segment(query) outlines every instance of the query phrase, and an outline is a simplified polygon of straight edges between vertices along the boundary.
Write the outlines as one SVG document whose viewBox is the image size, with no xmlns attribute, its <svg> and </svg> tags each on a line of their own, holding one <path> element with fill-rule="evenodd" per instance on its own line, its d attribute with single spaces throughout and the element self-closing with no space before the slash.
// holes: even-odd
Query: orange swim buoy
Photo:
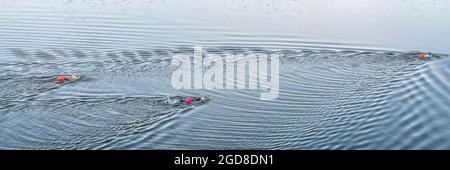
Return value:
<svg viewBox="0 0 450 170">
<path fill-rule="evenodd" d="M 56 81 L 60 82 L 64 82 L 65 78 L 66 77 L 62 76 L 58 75 L 60 76 L 56 76 Z"/>
<path fill-rule="evenodd" d="M 419 59 L 425 59 L 425 54 L 423 53 L 419 53 L 418 56 Z"/>
</svg>

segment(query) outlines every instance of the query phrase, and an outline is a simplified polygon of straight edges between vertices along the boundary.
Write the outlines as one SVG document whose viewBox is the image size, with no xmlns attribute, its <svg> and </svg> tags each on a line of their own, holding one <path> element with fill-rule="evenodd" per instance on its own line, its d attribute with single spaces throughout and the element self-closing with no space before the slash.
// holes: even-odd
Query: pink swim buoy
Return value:
<svg viewBox="0 0 450 170">
<path fill-rule="evenodd" d="M 191 104 L 192 100 L 190 97 L 186 97 L 184 101 L 186 104 Z"/>
</svg>

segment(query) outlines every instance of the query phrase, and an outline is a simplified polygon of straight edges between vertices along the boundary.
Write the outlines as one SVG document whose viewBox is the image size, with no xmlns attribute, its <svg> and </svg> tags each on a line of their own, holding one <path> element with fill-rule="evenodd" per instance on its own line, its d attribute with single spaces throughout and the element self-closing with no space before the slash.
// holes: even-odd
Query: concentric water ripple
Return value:
<svg viewBox="0 0 450 170">
<path fill-rule="evenodd" d="M 448 57 L 440 55 L 435 59 L 427 61 L 417 59 L 414 53 L 328 49 L 270 50 L 271 53 L 281 53 L 280 97 L 273 101 L 258 100 L 259 92 L 248 90 L 219 90 L 175 91 L 169 86 L 170 68 L 170 54 L 192 51 L 178 50 L 86 52 L 70 50 L 52 50 L 48 51 L 12 49 L 6 51 L 16 55 L 4 63 L 2 80 L 2 126 L 4 130 L 2 134 L 4 148 L 70 148 L 74 149 L 93 148 L 97 149 L 126 148 L 208 148 L 212 149 L 251 148 L 281 149 L 285 148 L 306 149 L 360 149 L 383 148 L 447 148 L 445 127 L 448 105 Z M 207 95 L 213 99 L 208 104 L 192 108 L 173 107 L 162 102 L 164 95 Z M 51 76 L 44 76 L 43 73 L 73 72 L 79 70 L 86 78 L 66 85 L 54 83 Z M 220 54 L 251 53 L 262 52 L 256 49 L 207 48 L 206 53 L 220 52 Z M 414 133 L 409 140 L 401 136 Z M 424 133 L 431 135 L 428 140 L 423 138 Z M 7 67 L 22 64 L 21 68 Z M 432 128 L 438 131 L 431 133 Z M 441 122 L 427 124 L 432 121 Z M 29 129 L 35 129 L 31 134 Z"/>
<path fill-rule="evenodd" d="M 449 24 L 448 1 L 425 3 L 420 0 L 412 2 L 387 2 L 369 1 L 347 4 L 340 1 L 285 1 L 275 3 L 271 1 L 228 1 L 224 3 L 213 1 L 199 3 L 191 1 L 107 1 L 103 2 L 83 1 L 0 1 L 0 148 L 5 149 L 449 149 L 450 94 L 450 61 L 448 57 Z M 227 55 L 263 53 L 280 54 L 280 93 L 276 100 L 260 100 L 261 90 L 238 89 L 190 90 L 175 90 L 170 82 L 173 71 L 172 56 L 182 53 L 193 53 L 195 47 L 202 47 L 203 55 L 212 54 Z M 164 102 L 166 96 L 209 96 L 209 102 L 190 105 L 170 105 Z M 53 81 L 56 74 L 82 74 L 82 80 L 59 85 Z M 422 51 L 432 51 L 433 59 L 419 60 L 416 55 Z M 401 3 L 408 3 L 408 8 Z"/>
</svg>

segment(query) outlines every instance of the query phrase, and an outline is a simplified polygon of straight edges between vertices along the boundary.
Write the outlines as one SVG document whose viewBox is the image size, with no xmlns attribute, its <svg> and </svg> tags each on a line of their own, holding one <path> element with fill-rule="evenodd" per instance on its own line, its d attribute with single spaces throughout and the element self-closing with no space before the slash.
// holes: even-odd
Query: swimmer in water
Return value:
<svg viewBox="0 0 450 170">
<path fill-rule="evenodd" d="M 418 58 L 423 60 L 426 59 L 430 59 L 434 57 L 431 53 L 419 53 L 418 56 Z"/>
<path fill-rule="evenodd" d="M 80 79 L 80 75 L 72 74 L 68 75 L 57 75 L 55 79 L 56 82 L 59 83 L 64 83 L 66 81 L 74 81 Z"/>
<path fill-rule="evenodd" d="M 172 97 L 167 96 L 165 97 L 166 103 L 173 105 L 187 104 L 190 105 L 188 104 L 204 103 L 208 101 L 208 98 L 206 96 L 196 97 L 180 97 L 182 96 Z"/>
</svg>

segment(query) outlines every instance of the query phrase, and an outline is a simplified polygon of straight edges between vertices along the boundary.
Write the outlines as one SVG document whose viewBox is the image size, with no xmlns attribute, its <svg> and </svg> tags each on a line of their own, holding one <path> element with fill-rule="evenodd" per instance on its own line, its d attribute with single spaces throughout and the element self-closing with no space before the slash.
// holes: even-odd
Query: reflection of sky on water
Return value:
<svg viewBox="0 0 450 170">
<path fill-rule="evenodd" d="M 8 1 L 2 0 L 0 4 L 0 9 L 5 12 L 17 10 L 32 9 L 37 12 L 35 7 L 39 6 L 41 11 L 50 11 L 55 18 L 64 17 L 70 23 L 75 23 L 81 25 L 92 16 L 114 15 L 132 23 L 146 27 L 163 27 L 157 33 L 169 36 L 151 36 L 143 32 L 143 37 L 147 36 L 147 43 L 159 43 L 184 42 L 188 45 L 199 44 L 211 42 L 234 42 L 282 40 L 293 42 L 321 44 L 336 44 L 355 47 L 382 48 L 404 50 L 422 50 L 427 51 L 449 53 L 450 36 L 448 33 L 450 29 L 450 2 L 445 0 L 437 1 L 421 0 L 407 1 L 351 0 L 327 0 L 263 1 L 255 0 L 242 2 L 238 0 L 232 1 L 198 1 L 190 0 L 168 1 L 124 1 L 120 0 L 110 1 L 45 1 L 41 0 L 29 1 Z M 2 16 L 0 20 L 16 21 L 13 16 Z M 259 39 L 254 37 L 264 37 Z"/>
</svg>

